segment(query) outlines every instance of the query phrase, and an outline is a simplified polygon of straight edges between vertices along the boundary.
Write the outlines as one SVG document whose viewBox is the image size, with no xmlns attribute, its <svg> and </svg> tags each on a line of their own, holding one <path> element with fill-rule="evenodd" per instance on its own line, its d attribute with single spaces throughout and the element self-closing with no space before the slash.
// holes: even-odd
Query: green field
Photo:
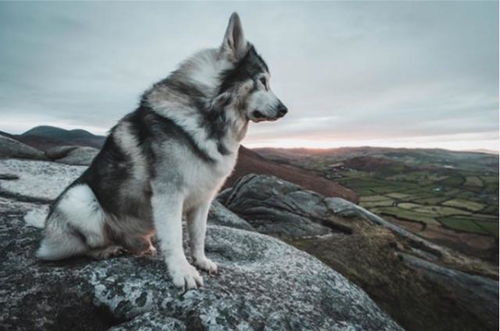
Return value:
<svg viewBox="0 0 500 331">
<path fill-rule="evenodd" d="M 366 172 L 361 176 L 357 176 L 359 170 L 355 173 L 346 170 L 338 172 L 335 180 L 347 187 L 351 188 L 360 195 L 360 205 L 383 216 L 390 216 L 403 220 L 435 225 L 441 225 L 446 228 L 459 231 L 498 236 L 499 231 L 498 218 L 498 202 L 496 198 L 498 194 L 498 176 L 482 176 L 469 171 L 449 170 L 443 171 L 439 174 L 429 174 L 419 171 L 387 176 L 388 170 L 383 173 L 377 172 Z"/>
</svg>

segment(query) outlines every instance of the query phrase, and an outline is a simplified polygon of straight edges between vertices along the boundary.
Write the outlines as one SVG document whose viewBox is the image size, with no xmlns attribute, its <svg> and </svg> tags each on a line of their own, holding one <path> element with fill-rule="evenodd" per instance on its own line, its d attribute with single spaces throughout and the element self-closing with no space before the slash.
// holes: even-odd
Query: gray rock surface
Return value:
<svg viewBox="0 0 500 331">
<path fill-rule="evenodd" d="M 42 160 L 46 159 L 46 158 L 43 152 L 39 150 L 28 145 L 22 143 L 16 140 L 0 134 L 0 158 L 12 158 L 31 159 Z"/>
<path fill-rule="evenodd" d="M 14 197 L 18 200 L 43 202 L 47 203 L 54 199 L 87 168 L 84 166 L 75 166 L 43 161 L 7 159 L 0 160 L 0 173 L 12 176 L 16 176 L 18 180 L 0 180 L 0 194 L 5 196 Z"/>
<path fill-rule="evenodd" d="M 212 204 L 209 213 L 209 222 L 212 224 L 226 226 L 241 229 L 245 230 L 254 231 L 256 230 L 247 222 L 235 214 L 225 207 L 219 202 L 216 199 Z"/>
<path fill-rule="evenodd" d="M 400 330 L 399 326 L 394 322 L 360 289 L 342 276 L 313 257 L 282 242 L 265 235 L 232 227 L 246 228 L 250 226 L 218 203 L 211 210 L 207 239 L 207 255 L 219 264 L 220 273 L 216 275 L 204 275 L 206 287 L 180 295 L 171 282 L 161 256 L 151 257 L 138 257 L 124 256 L 102 261 L 97 261 L 81 258 L 53 263 L 43 263 L 35 260 L 34 253 L 41 235 L 41 229 L 26 224 L 26 214 L 46 209 L 46 204 L 23 202 L 5 197 L 0 199 L 0 325 L 7 330 L 103 330 L 112 328 L 116 330 L 258 330 L 265 329 L 274 330 Z M 32 196 L 47 195 L 47 191 L 35 187 Z M 63 168 L 56 167 L 62 177 L 69 175 Z M 52 173 L 52 181 L 57 182 L 57 174 Z M 15 173 L 23 178 L 22 170 Z M 34 226 L 40 222 L 30 221 Z"/>
</svg>

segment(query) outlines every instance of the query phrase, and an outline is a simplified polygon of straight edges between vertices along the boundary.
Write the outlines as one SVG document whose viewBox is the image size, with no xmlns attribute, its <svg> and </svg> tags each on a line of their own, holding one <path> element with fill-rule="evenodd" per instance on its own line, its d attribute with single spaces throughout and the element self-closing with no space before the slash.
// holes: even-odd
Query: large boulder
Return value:
<svg viewBox="0 0 500 331">
<path fill-rule="evenodd" d="M 10 158 L 29 159 L 42 160 L 46 159 L 46 158 L 43 152 L 37 149 L 4 135 L 0 135 L 0 158 Z"/>
<path fill-rule="evenodd" d="M 351 232 L 349 227 L 335 222 L 336 217 L 325 203 L 325 198 L 316 192 L 305 190 L 297 185 L 273 176 L 267 176 L 251 174 L 240 179 L 231 190 L 223 192 L 219 198 L 223 204 L 249 222 L 259 232 L 273 235 L 282 238 L 295 238 L 325 235 L 335 232 Z"/>
<path fill-rule="evenodd" d="M 335 271 L 308 254 L 269 236 L 241 229 L 252 227 L 220 204 L 214 204 L 210 216 L 207 237 L 207 255 L 219 264 L 220 272 L 216 275 L 204 275 L 206 287 L 182 294 L 171 283 L 162 256 L 150 257 L 124 256 L 101 261 L 79 258 L 53 263 L 43 263 L 34 259 L 34 252 L 40 239 L 42 220 L 48 206 L 43 200 L 58 195 L 39 187 L 45 183 L 63 188 L 69 173 L 76 177 L 79 171 L 64 169 L 71 166 L 51 165 L 51 179 L 39 180 L 27 199 L 22 198 L 27 191 L 10 188 L 12 195 L 0 197 L 0 259 L 2 263 L 0 270 L 0 325 L 5 329 L 28 330 L 103 330 L 111 328 L 115 330 L 224 330 L 228 329 L 251 330 L 261 329 L 280 330 L 306 329 L 311 330 L 402 330 L 362 290 Z M 23 179 L 30 166 L 35 166 L 42 177 L 47 171 L 40 163 L 30 163 L 24 166 L 9 164 L 10 172 Z"/>
</svg>

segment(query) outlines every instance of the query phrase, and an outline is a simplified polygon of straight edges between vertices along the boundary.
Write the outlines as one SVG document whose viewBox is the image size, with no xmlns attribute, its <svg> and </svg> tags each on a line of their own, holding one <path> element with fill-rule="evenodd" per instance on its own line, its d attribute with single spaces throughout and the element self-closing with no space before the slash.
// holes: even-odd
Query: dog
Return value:
<svg viewBox="0 0 500 331">
<path fill-rule="evenodd" d="M 36 254 L 42 260 L 57 260 L 79 255 L 103 259 L 125 252 L 138 255 L 156 252 L 150 240 L 156 234 L 171 278 L 175 286 L 188 290 L 203 286 L 203 280 L 196 268 L 212 273 L 217 273 L 217 265 L 205 256 L 205 240 L 207 216 L 212 201 L 225 180 L 234 168 L 240 143 L 245 136 L 249 122 L 273 121 L 286 115 L 287 109 L 271 90 L 268 66 L 251 43 L 246 40 L 238 13 L 233 13 L 230 18 L 221 47 L 200 51 L 185 61 L 165 79 L 155 84 L 143 94 L 138 108 L 120 120 L 111 130 L 101 150 L 86 171 L 62 192 L 52 205 L 46 218 L 43 238 Z M 189 264 L 183 249 L 182 217 L 186 219 L 193 265 Z"/>
</svg>

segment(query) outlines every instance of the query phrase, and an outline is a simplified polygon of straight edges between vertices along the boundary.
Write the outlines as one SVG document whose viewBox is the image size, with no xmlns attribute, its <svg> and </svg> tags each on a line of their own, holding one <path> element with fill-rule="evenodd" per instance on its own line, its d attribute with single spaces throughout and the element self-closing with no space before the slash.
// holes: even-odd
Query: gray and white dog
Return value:
<svg viewBox="0 0 500 331">
<path fill-rule="evenodd" d="M 248 123 L 277 119 L 285 115 L 287 109 L 270 89 L 270 74 L 266 64 L 250 43 L 246 41 L 238 14 L 232 13 L 222 44 L 219 48 L 201 51 L 182 63 L 178 69 L 144 93 L 138 109 L 122 118 L 112 129 L 102 149 L 87 170 L 58 197 L 47 216 L 44 237 L 37 252 L 38 259 L 57 260 L 77 255 L 86 255 L 98 258 L 106 258 L 125 250 L 133 254 L 142 254 L 155 251 L 150 238 L 156 234 L 171 277 L 175 286 L 189 289 L 204 285 L 198 270 L 187 261 L 182 244 L 182 217 L 186 217 L 193 263 L 196 267 L 211 273 L 217 271 L 217 265 L 207 258 L 204 251 L 207 216 L 211 202 L 223 183 L 234 167 L 240 142 L 246 134 Z"/>
</svg>

